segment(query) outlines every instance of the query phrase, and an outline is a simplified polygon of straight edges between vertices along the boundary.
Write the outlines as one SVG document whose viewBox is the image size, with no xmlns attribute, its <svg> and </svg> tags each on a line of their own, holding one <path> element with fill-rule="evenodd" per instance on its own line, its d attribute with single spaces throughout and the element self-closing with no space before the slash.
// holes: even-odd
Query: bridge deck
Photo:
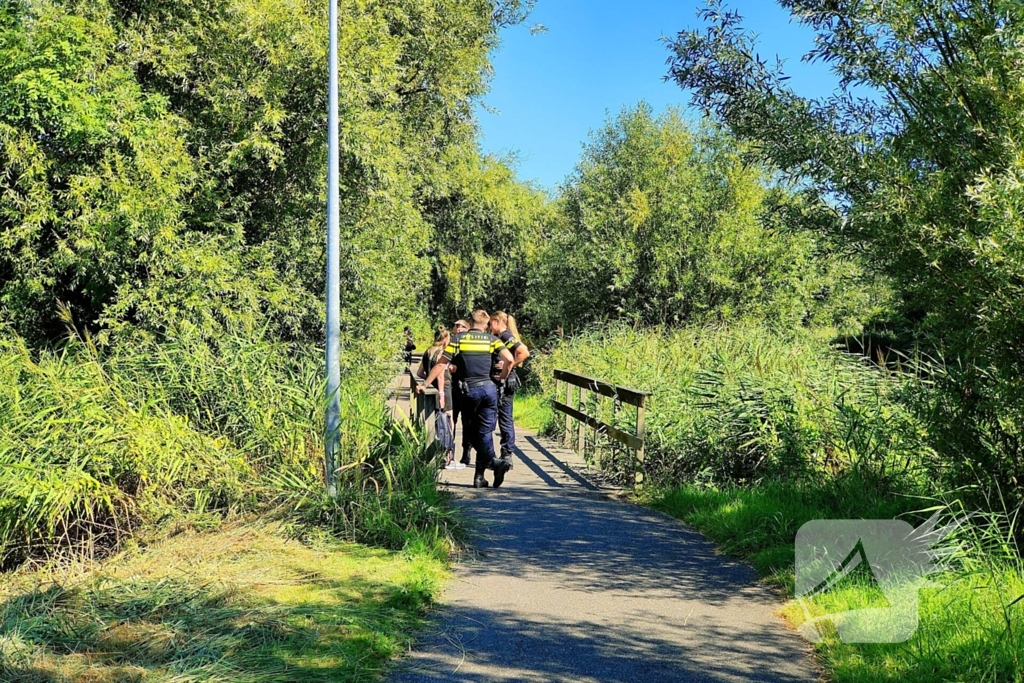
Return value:
<svg viewBox="0 0 1024 683">
<path fill-rule="evenodd" d="M 472 554 L 454 566 L 455 577 L 443 597 L 434 628 L 394 670 L 391 683 L 422 683 L 434 681 L 636 682 L 811 682 L 818 679 L 808 646 L 773 613 L 781 606 L 777 598 L 757 583 L 751 568 L 718 555 L 712 544 L 677 520 L 640 506 L 613 499 L 589 478 L 578 456 L 520 428 L 514 468 L 501 489 L 472 490 L 472 469 L 442 472 L 442 479 L 474 523 Z"/>
</svg>

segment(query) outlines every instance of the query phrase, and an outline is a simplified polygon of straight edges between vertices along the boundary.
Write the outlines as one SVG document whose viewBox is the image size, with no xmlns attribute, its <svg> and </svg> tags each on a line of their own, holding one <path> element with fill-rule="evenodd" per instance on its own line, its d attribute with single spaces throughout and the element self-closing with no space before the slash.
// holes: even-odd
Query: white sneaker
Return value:
<svg viewBox="0 0 1024 683">
<path fill-rule="evenodd" d="M 460 462 L 456 462 L 455 464 L 454 462 L 454 469 L 459 470 L 465 469 L 466 465 Z"/>
<path fill-rule="evenodd" d="M 448 462 L 444 468 L 446 470 L 451 470 L 460 469 L 455 462 Z"/>
</svg>

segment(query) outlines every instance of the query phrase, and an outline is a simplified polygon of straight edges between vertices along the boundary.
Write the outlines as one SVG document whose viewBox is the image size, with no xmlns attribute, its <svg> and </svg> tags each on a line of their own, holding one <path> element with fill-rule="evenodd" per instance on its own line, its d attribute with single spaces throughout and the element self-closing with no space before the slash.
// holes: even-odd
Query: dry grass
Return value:
<svg viewBox="0 0 1024 683">
<path fill-rule="evenodd" d="M 405 554 L 342 543 L 328 538 L 306 545 L 288 537 L 283 528 L 250 522 L 210 533 L 185 532 L 143 551 L 128 551 L 101 564 L 67 564 L 9 575 L 0 588 L 0 678 L 9 682 L 222 681 L 370 681 L 378 678 L 389 660 L 407 646 L 446 571 L 439 561 L 424 554 Z"/>
</svg>

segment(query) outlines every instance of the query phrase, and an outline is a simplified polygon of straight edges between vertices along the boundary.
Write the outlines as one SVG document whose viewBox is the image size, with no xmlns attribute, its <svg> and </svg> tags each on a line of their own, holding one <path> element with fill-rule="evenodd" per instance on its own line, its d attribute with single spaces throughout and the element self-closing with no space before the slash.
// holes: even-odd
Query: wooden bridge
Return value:
<svg viewBox="0 0 1024 683">
<path fill-rule="evenodd" d="M 723 558 L 706 539 L 671 517 L 628 502 L 604 481 L 577 451 L 518 427 L 515 466 L 500 489 L 472 489 L 473 468 L 440 471 L 441 482 L 473 521 L 473 545 L 458 564 L 430 631 L 394 669 L 390 683 L 464 682 L 609 683 L 812 683 L 818 679 L 808 646 L 773 613 L 782 606 L 771 592 L 757 584 L 751 567 Z M 638 417 L 636 431 L 621 428 L 621 434 L 606 429 L 611 425 L 581 410 L 579 394 L 575 408 L 567 398 L 561 412 L 580 425 L 620 438 L 643 457 L 643 417 Z M 397 415 L 429 415 L 429 409 L 416 409 L 408 373 L 394 379 L 394 408 Z M 558 381 L 608 399 L 612 384 L 563 374 Z M 639 411 L 645 408 L 647 393 L 633 392 Z M 622 387 L 614 387 L 616 396 L 622 399 Z"/>
</svg>

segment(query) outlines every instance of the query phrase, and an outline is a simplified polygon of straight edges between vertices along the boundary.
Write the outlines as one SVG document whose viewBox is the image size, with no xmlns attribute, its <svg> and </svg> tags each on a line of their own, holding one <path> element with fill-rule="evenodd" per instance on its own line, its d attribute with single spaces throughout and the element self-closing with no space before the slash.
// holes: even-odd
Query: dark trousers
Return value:
<svg viewBox="0 0 1024 683">
<path fill-rule="evenodd" d="M 493 434 L 496 425 L 498 404 L 497 398 L 497 388 L 491 381 L 470 388 L 463 396 L 463 430 L 471 432 L 471 444 L 477 450 L 476 469 L 476 475 L 481 475 L 494 459 Z"/>
<path fill-rule="evenodd" d="M 462 455 L 461 460 L 468 465 L 470 461 L 471 439 L 471 414 L 464 409 L 464 403 L 465 399 L 456 385 L 452 387 L 453 411 L 453 430 L 461 415 L 463 422 L 462 439 L 461 437 Z"/>
<path fill-rule="evenodd" d="M 515 428 L 513 414 L 513 399 L 512 395 L 502 393 L 498 408 L 497 422 L 500 434 L 500 446 L 503 454 L 505 451 L 511 452 L 515 446 Z"/>
</svg>

